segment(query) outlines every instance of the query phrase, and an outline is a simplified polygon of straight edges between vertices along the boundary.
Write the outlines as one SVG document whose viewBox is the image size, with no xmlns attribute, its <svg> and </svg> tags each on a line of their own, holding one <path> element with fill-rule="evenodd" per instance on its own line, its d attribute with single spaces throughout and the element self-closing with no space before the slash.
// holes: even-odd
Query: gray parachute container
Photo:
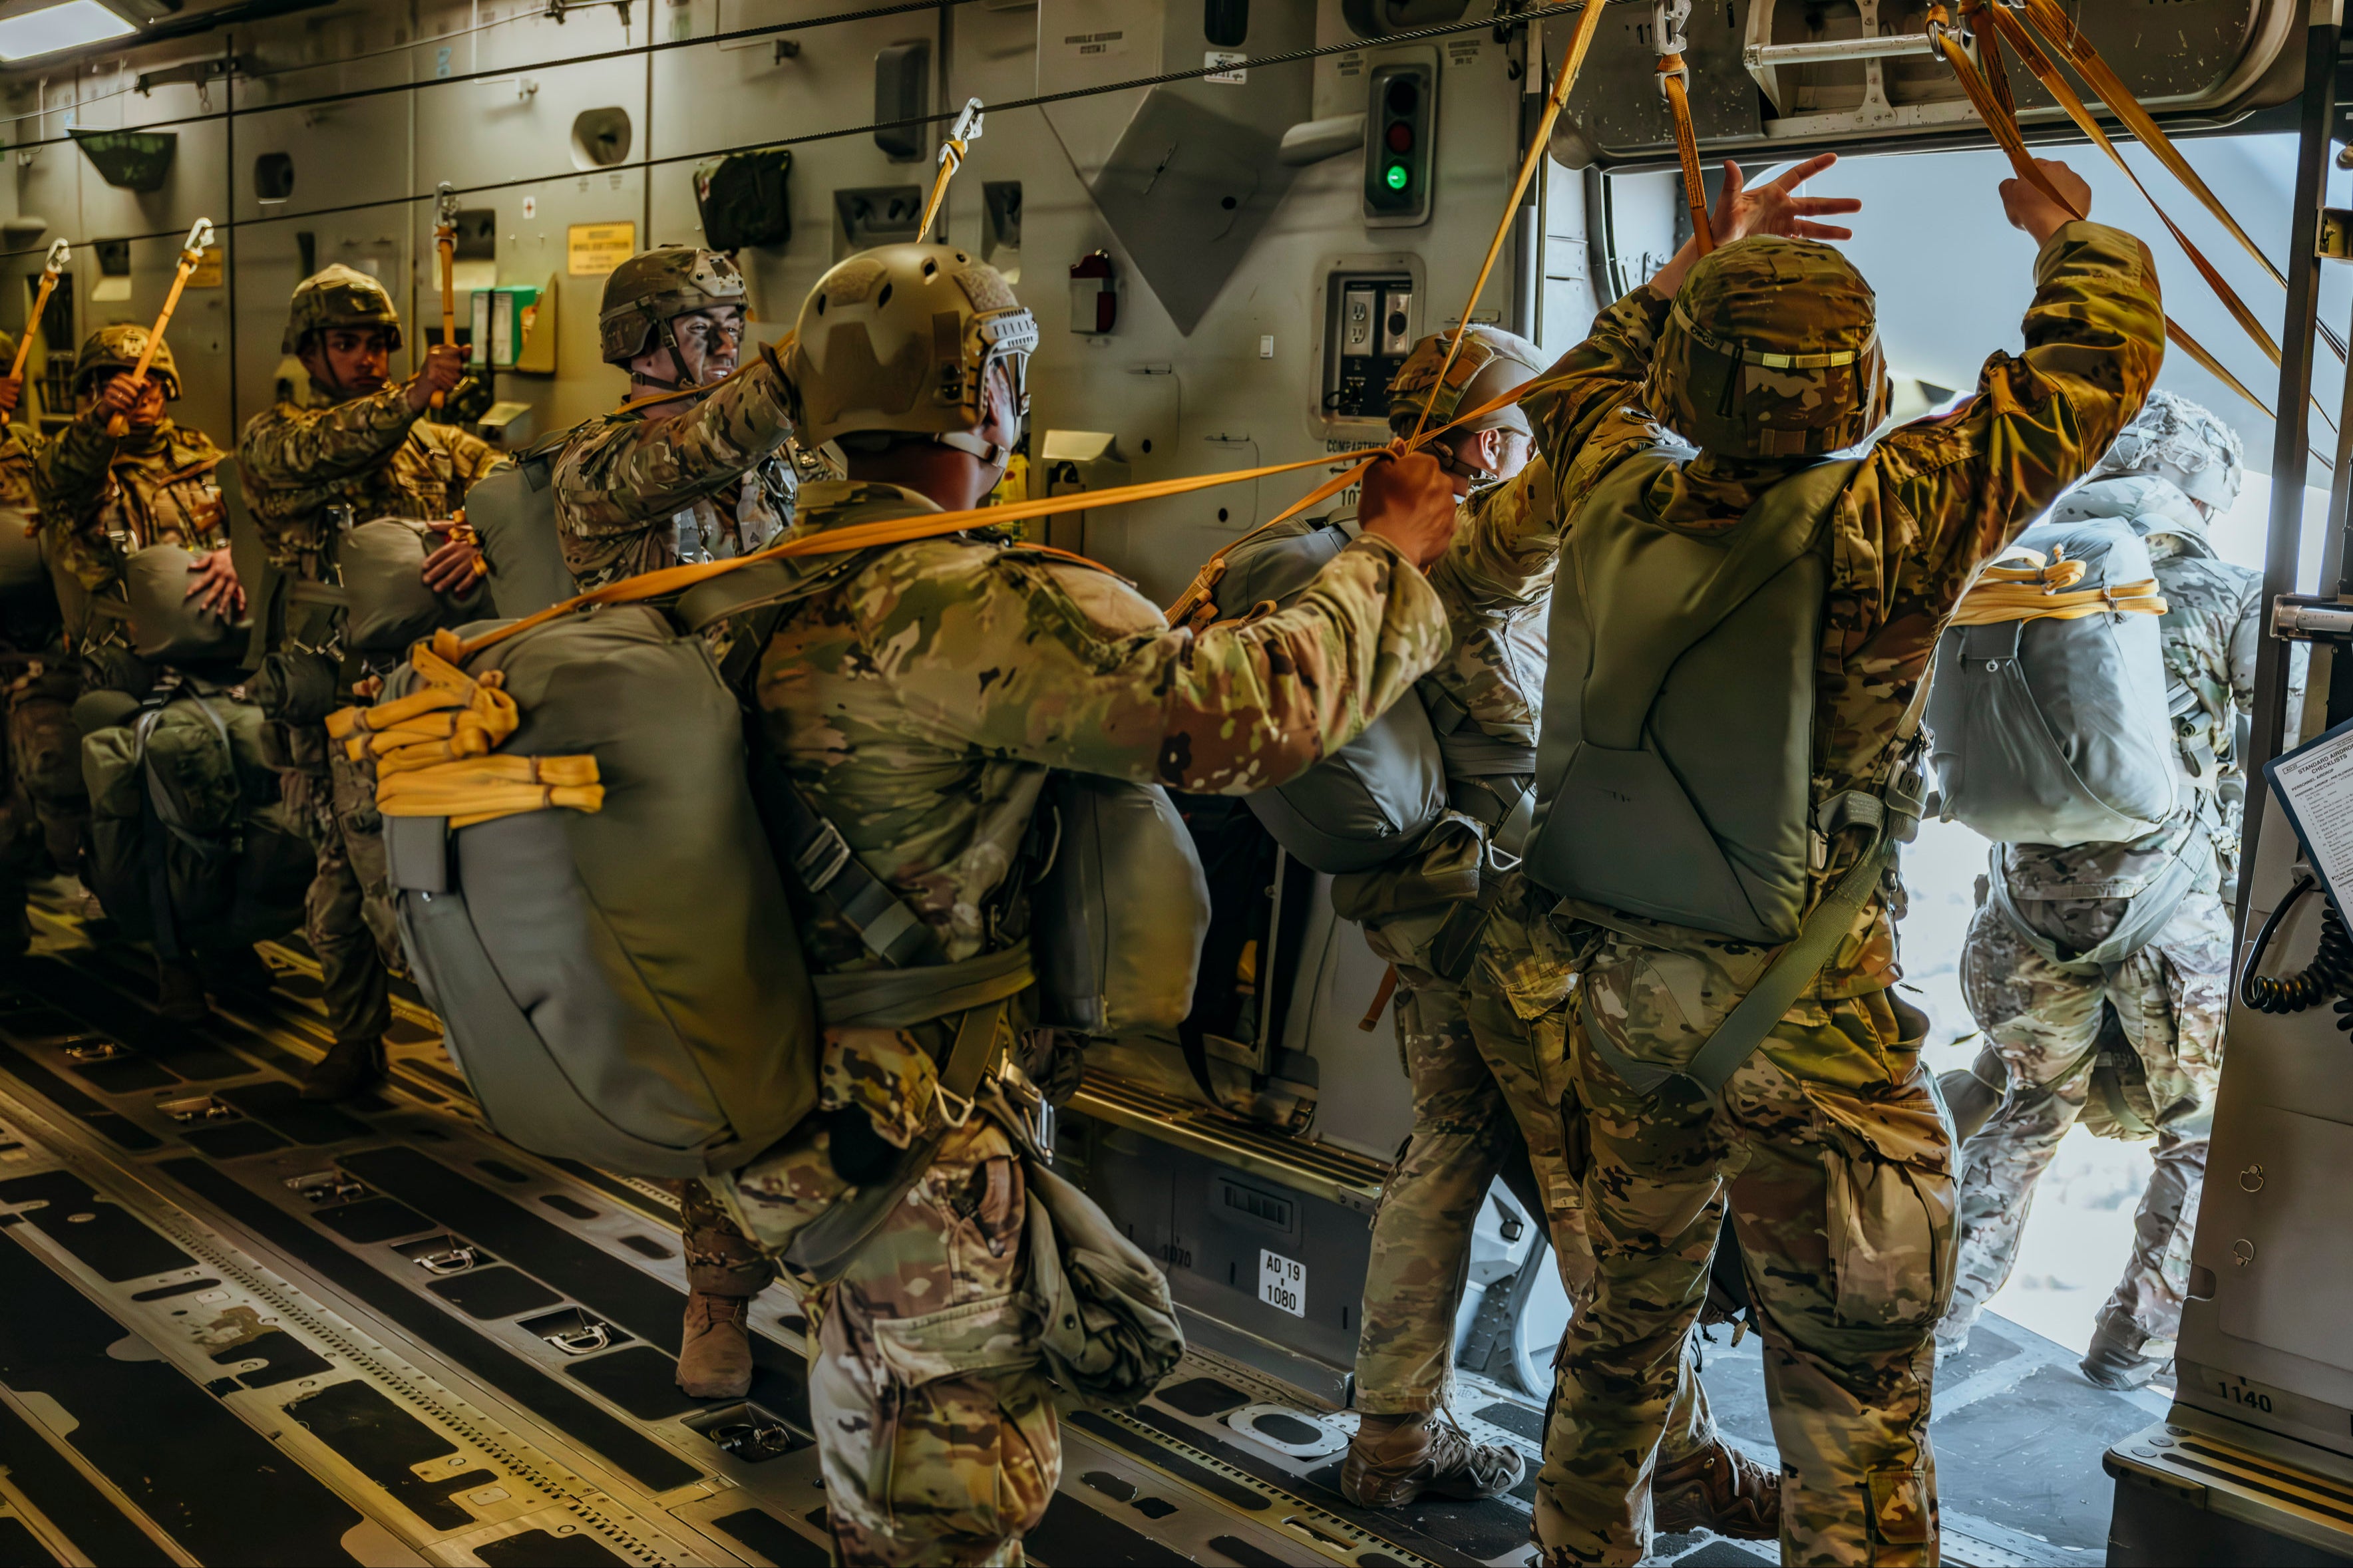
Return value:
<svg viewBox="0 0 2353 1568">
<path fill-rule="evenodd" d="M 228 621 L 188 596 L 191 566 L 198 557 L 177 544 L 152 545 L 132 554 L 124 563 L 123 574 L 132 647 L 142 659 L 169 666 L 243 658 L 252 632 L 250 620 Z"/>
<path fill-rule="evenodd" d="M 422 566 L 433 545 L 423 530 L 405 520 L 382 518 L 350 529 L 340 541 L 337 556 L 345 596 L 344 639 L 351 650 L 364 655 L 397 654 L 440 627 L 480 618 L 487 607 L 488 594 L 480 582 L 454 597 L 438 593 L 423 582 Z"/>
<path fill-rule="evenodd" d="M 700 639 L 677 636 L 656 610 L 627 605 L 554 621 L 494 646 L 468 662 L 469 674 L 501 669 L 522 719 L 501 754 L 595 756 L 605 792 L 601 812 L 546 809 L 450 830 L 442 819 L 386 817 L 386 838 L 403 939 L 413 969 L 493 1131 L 533 1152 L 648 1177 L 694 1177 L 740 1166 L 794 1127 L 816 1102 L 819 1033 L 796 926 L 747 783 L 741 711 Z M 387 680 L 386 700 L 417 689 L 411 670 Z"/>
<path fill-rule="evenodd" d="M 1437 736 L 1419 700 L 1409 697 L 1396 703 L 1350 742 L 1291 782 L 1247 795 L 1247 805 L 1289 854 L 1316 871 L 1338 874 L 1372 869 L 1409 850 L 1443 812 L 1448 802 L 1444 765 Z M 1286 605 L 1309 585 L 1320 571 L 1350 542 L 1346 531 L 1328 521 L 1293 520 L 1244 541 L 1227 556 L 1227 571 L 1214 592 L 1220 619 L 1240 618 L 1262 601 Z"/>
<path fill-rule="evenodd" d="M 0 595 L 36 589 L 47 589 L 50 581 L 39 532 L 38 512 L 16 508 L 0 507 Z"/>
<path fill-rule="evenodd" d="M 2068 620 L 2047 618 L 1947 628 L 1939 640 L 1926 714 L 1942 815 L 1997 841 L 2052 845 L 2128 841 L 2150 832 L 2175 811 L 2182 774 L 2168 713 L 2159 616 L 2116 612 Z M 2059 550 L 2088 569 L 2073 591 L 2120 587 L 2155 575 L 2146 544 L 2124 519 L 2089 518 L 2034 525 L 2017 543 L 2049 558 Z"/>
<path fill-rule="evenodd" d="M 1089 1037 L 1143 1035 L 1170 1039 L 1191 1011 L 1200 951 L 1209 922 L 1209 891 L 1195 843 L 1164 789 L 1098 776 L 1058 773 L 1048 788 L 1057 832 L 1051 859 L 1032 895 L 1031 937 L 1043 1024 Z"/>
<path fill-rule="evenodd" d="M 465 517 L 476 531 L 490 571 L 487 588 L 499 618 L 520 618 L 575 596 L 579 590 L 563 553 L 556 525 L 553 484 L 554 462 L 569 432 L 540 442 L 518 456 L 513 465 L 494 471 L 476 484 L 465 499 Z"/>
</svg>

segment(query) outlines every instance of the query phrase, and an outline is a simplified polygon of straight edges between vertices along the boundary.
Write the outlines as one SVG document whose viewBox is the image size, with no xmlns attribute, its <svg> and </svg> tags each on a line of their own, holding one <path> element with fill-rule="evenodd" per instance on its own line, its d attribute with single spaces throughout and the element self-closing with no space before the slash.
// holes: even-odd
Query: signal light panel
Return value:
<svg viewBox="0 0 2353 1568">
<path fill-rule="evenodd" d="M 1378 66 L 1369 73 L 1363 208 L 1366 226 L 1414 226 L 1428 223 L 1430 213 L 1431 154 L 1435 120 L 1436 74 L 1429 64 L 1394 62 Z"/>
</svg>

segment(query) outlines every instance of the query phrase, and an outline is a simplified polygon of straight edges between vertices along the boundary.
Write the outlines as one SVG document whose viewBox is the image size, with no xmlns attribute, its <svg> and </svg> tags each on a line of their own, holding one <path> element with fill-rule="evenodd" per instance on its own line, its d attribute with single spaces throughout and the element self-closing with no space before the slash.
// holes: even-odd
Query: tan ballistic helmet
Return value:
<svg viewBox="0 0 2353 1568">
<path fill-rule="evenodd" d="M 300 283 L 294 292 L 289 322 L 281 342 L 281 353 L 299 355 L 311 333 L 332 328 L 359 329 L 380 328 L 388 333 L 388 347 L 397 352 L 403 342 L 399 316 L 390 293 L 377 279 L 341 263 L 330 265 Z"/>
<path fill-rule="evenodd" d="M 1826 244 L 1756 236 L 1724 247 L 1696 263 L 1676 297 L 1654 356 L 1645 400 L 1651 412 L 1704 451 L 1739 456 L 1790 458 L 1838 451 L 1861 442 L 1883 419 L 1892 394 L 1876 331 L 1874 293 L 1845 258 Z"/>
<path fill-rule="evenodd" d="M 135 369 L 149 339 L 150 328 L 135 324 L 118 324 L 100 328 L 90 335 L 81 346 L 75 362 L 72 382 L 74 395 L 83 395 L 98 376 L 111 372 L 128 372 Z M 149 373 L 150 379 L 160 383 L 168 400 L 181 396 L 181 385 L 168 342 L 158 344 Z"/>
<path fill-rule="evenodd" d="M 985 385 L 992 365 L 1008 364 L 1018 415 L 1028 415 L 1027 361 L 1038 345 L 1038 324 L 997 270 L 963 250 L 945 245 L 896 244 L 866 250 L 835 266 L 820 279 L 803 307 L 785 365 L 797 437 L 810 447 L 860 432 L 927 435 L 992 462 L 999 458 L 974 436 L 984 421 Z"/>
<path fill-rule="evenodd" d="M 666 324 L 677 316 L 728 305 L 746 306 L 747 288 L 735 264 L 722 252 L 672 244 L 655 248 L 628 259 L 607 277 L 599 316 L 600 353 L 605 363 L 620 365 L 669 341 Z"/>
<path fill-rule="evenodd" d="M 1424 403 L 1430 405 L 1425 429 L 1443 427 L 1461 412 L 1476 408 L 1534 380 L 1544 369 L 1536 347 L 1525 339 L 1493 327 L 1474 326 L 1447 371 L 1445 386 L 1436 383 L 1452 333 L 1436 333 L 1418 342 L 1389 383 L 1389 422 L 1394 431 L 1409 432 L 1421 416 Z M 1532 426 L 1515 404 L 1509 404 L 1456 428 L 1467 432 L 1501 428 L 1533 437 Z"/>
</svg>

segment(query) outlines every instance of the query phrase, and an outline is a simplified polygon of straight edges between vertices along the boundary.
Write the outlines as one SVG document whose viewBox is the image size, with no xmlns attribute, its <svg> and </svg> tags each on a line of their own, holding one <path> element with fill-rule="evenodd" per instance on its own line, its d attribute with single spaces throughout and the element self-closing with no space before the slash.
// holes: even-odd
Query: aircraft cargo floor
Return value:
<svg viewBox="0 0 2353 1568">
<path fill-rule="evenodd" d="M 314 965 L 298 951 L 267 948 L 278 984 L 190 1031 L 156 1016 L 145 960 L 37 905 L 35 953 L 0 974 L 0 1563 L 564 1564 L 825 1563 L 822 1489 L 808 1430 L 800 1319 L 781 1289 L 762 1297 L 754 1315 L 760 1368 L 748 1403 L 691 1401 L 670 1380 L 685 1283 L 668 1197 L 655 1186 L 525 1154 L 481 1131 L 423 1009 L 401 1003 L 392 1086 L 348 1107 L 304 1105 L 294 1082 L 323 1048 Z M 1188 1563 L 1376 1568 L 1525 1562 L 1531 1479 L 1512 1498 L 1376 1513 L 1350 1508 L 1333 1489 L 1349 1422 L 1250 1368 L 1199 1350 L 1134 1414 L 1066 1413 L 1064 1483 L 1029 1551 L 1049 1567 Z M 1990 1319 L 1960 1364 L 1945 1369 L 1936 1422 L 1947 1562 L 1980 1565 L 2098 1562 L 2109 1509 L 2101 1450 L 2165 1413 L 2158 1394 L 2120 1397 L 2089 1387 L 2061 1346 Z M 1725 1430 L 1769 1456 L 1757 1345 L 1712 1348 L 1704 1373 Z M 1525 1398 L 1477 1383 L 1461 1410 L 1475 1431 L 1535 1450 L 1542 1414 Z M 1771 1561 L 1771 1551 L 1704 1537 L 1662 1540 L 1662 1556 L 1693 1567 Z"/>
</svg>

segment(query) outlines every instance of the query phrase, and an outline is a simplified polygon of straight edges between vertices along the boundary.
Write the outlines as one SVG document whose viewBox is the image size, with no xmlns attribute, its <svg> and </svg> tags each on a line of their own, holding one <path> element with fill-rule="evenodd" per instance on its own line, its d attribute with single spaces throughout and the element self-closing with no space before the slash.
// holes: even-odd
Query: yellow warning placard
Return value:
<svg viewBox="0 0 2353 1568">
<path fill-rule="evenodd" d="M 634 221 L 573 225 L 567 230 L 567 274 L 576 277 L 602 276 L 609 273 L 636 252 Z"/>
</svg>

